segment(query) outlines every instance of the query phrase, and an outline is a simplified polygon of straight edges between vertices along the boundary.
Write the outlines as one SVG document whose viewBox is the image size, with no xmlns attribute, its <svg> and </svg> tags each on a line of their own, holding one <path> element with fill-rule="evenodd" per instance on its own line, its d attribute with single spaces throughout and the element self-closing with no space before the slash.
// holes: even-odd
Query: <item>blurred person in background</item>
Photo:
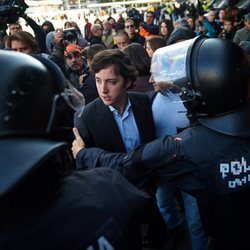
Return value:
<svg viewBox="0 0 250 250">
<path fill-rule="evenodd" d="M 129 35 L 130 43 L 138 43 L 144 46 L 145 42 L 145 38 L 139 34 L 136 30 L 135 24 L 133 19 L 129 18 L 128 17 L 125 21 L 125 25 L 124 25 L 125 30 L 128 34 Z"/>
<path fill-rule="evenodd" d="M 159 36 L 154 36 L 156 37 L 152 37 L 146 40 L 145 47 L 148 54 L 151 59 L 154 53 L 158 48 L 165 47 L 167 44 L 167 42 L 163 37 Z"/>
<path fill-rule="evenodd" d="M 155 21 L 156 16 L 155 12 L 151 11 L 147 11 L 146 16 L 146 22 L 142 22 L 139 27 L 139 34 L 144 37 L 146 38 L 152 36 L 159 35 L 159 26 L 154 24 L 154 19 Z"/>
<path fill-rule="evenodd" d="M 95 44 L 89 46 L 85 48 L 83 52 L 83 56 L 87 59 L 88 68 L 85 71 L 80 77 L 80 85 L 79 90 L 84 96 L 85 100 L 85 104 L 87 104 L 99 97 L 96 86 L 95 74 L 91 71 L 91 67 L 94 57 L 98 52 L 106 49 L 104 45 L 99 44 Z"/>
<path fill-rule="evenodd" d="M 133 91 L 145 93 L 154 89 L 152 86 L 149 82 L 150 74 L 150 70 L 151 60 L 147 53 L 147 52 L 144 47 L 140 44 L 136 43 L 131 43 L 123 49 L 124 53 L 127 54 L 136 68 L 138 72 L 138 75 L 133 87 L 129 90 Z"/>
<path fill-rule="evenodd" d="M 219 34 L 218 38 L 223 38 L 221 39 L 233 41 L 236 31 L 236 30 L 233 25 L 233 20 L 229 18 L 224 18 L 223 25 L 223 29 L 221 33 Z"/>
<path fill-rule="evenodd" d="M 11 35 L 5 37 L 4 42 L 5 40 L 5 48 L 10 49 L 14 51 L 20 52 L 31 55 L 34 54 L 38 54 L 40 51 L 40 49 L 37 41 L 34 36 L 30 33 L 26 31 L 18 31 L 20 32 L 16 32 Z"/>
<path fill-rule="evenodd" d="M 102 23 L 103 29 L 102 37 L 102 41 L 103 41 L 107 49 L 112 49 L 114 45 L 114 38 L 116 33 L 114 29 L 112 27 L 109 21 L 108 20 L 104 20 Z"/>
<path fill-rule="evenodd" d="M 117 32 L 115 36 L 115 46 L 112 48 L 117 48 L 121 50 L 123 50 L 130 42 L 129 36 L 127 32 L 123 30 L 121 30 Z"/>
<path fill-rule="evenodd" d="M 93 24 L 91 28 L 92 36 L 90 40 L 90 45 L 96 44 L 100 44 L 105 46 L 106 48 L 106 46 L 102 40 L 103 31 L 103 27 L 102 24 Z"/>
<path fill-rule="evenodd" d="M 87 41 L 90 42 L 90 39 L 92 35 L 91 28 L 92 25 L 89 21 L 89 19 L 85 18 L 84 32 L 84 36 Z"/>
<path fill-rule="evenodd" d="M 239 44 L 243 41 L 250 41 L 250 13 L 249 13 L 245 15 L 244 20 L 244 27 L 241 29 L 237 30 L 235 35 L 234 38 L 234 42 L 238 44 Z"/>
<path fill-rule="evenodd" d="M 159 24 L 159 35 L 165 39 L 167 41 L 172 32 L 174 28 L 171 20 L 167 19 L 162 19 Z"/>
</svg>

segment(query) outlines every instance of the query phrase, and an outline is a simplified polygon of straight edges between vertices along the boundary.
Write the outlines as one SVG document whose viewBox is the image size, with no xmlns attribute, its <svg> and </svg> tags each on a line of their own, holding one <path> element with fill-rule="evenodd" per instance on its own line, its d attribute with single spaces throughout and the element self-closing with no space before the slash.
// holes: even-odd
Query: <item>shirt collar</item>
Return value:
<svg viewBox="0 0 250 250">
<path fill-rule="evenodd" d="M 126 107 L 123 113 L 123 114 L 127 112 L 130 108 L 131 107 L 131 103 L 129 97 L 127 97 L 127 101 L 128 99 Z M 108 106 L 111 112 L 114 113 L 114 112 L 118 113 L 116 109 L 112 106 L 108 105 L 110 106 Z"/>
</svg>

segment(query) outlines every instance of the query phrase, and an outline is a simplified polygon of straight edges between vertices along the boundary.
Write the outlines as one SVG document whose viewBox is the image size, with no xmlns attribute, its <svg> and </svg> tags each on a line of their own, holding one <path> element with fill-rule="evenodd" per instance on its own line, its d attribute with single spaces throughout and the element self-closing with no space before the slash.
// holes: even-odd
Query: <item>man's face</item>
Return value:
<svg viewBox="0 0 250 250">
<path fill-rule="evenodd" d="M 130 84 L 131 83 L 126 83 L 124 79 L 121 75 L 117 75 L 115 72 L 115 65 L 111 65 L 106 68 L 101 70 L 97 73 L 95 74 L 97 90 L 100 97 L 105 105 L 109 105 L 112 106 L 118 110 L 119 110 L 125 107 L 124 106 L 126 102 L 126 98 L 127 88 Z"/>
<path fill-rule="evenodd" d="M 149 84 L 150 83 L 153 85 L 155 93 L 156 92 L 160 92 L 161 90 L 160 86 L 157 84 L 156 83 L 152 74 L 151 75 L 149 80 Z"/>
<path fill-rule="evenodd" d="M 210 11 L 207 16 L 207 20 L 210 22 L 214 22 L 215 18 L 215 13 L 212 11 Z"/>
<path fill-rule="evenodd" d="M 30 55 L 34 53 L 33 49 L 28 45 L 24 42 L 23 41 L 13 40 L 11 43 L 11 49 L 15 51 L 24 53 Z"/>
<path fill-rule="evenodd" d="M 77 72 L 78 72 L 80 75 L 82 70 L 83 64 L 83 59 L 81 53 L 77 51 L 72 51 L 74 52 L 71 52 L 65 55 L 65 61 L 66 63 L 72 71 Z"/>
<path fill-rule="evenodd" d="M 109 21 L 105 21 L 101 24 L 103 24 L 103 27 L 104 31 L 109 31 L 111 28 L 111 23 L 110 25 Z"/>
<path fill-rule="evenodd" d="M 135 33 L 135 28 L 134 24 L 132 20 L 129 20 L 125 22 L 125 31 L 130 35 Z"/>
<path fill-rule="evenodd" d="M 122 50 L 128 45 L 129 45 L 129 42 L 126 37 L 122 36 L 117 36 L 116 39 L 116 43 L 119 49 Z"/>
<path fill-rule="evenodd" d="M 249 31 L 250 29 L 250 20 L 245 20 L 244 22 L 245 26 Z"/>
<path fill-rule="evenodd" d="M 147 13 L 146 16 L 146 22 L 148 25 L 152 25 L 154 22 L 154 15 L 151 13 Z"/>
<path fill-rule="evenodd" d="M 232 22 L 228 21 L 224 21 L 224 29 L 228 32 L 229 32 L 233 29 L 233 25 Z"/>
<path fill-rule="evenodd" d="M 218 15 L 220 19 L 224 19 L 226 14 L 225 10 L 220 10 L 219 13 L 219 15 Z"/>
<path fill-rule="evenodd" d="M 154 52 L 150 46 L 149 42 L 146 42 L 145 47 L 146 50 L 150 58 L 152 58 L 154 53 Z"/>
<path fill-rule="evenodd" d="M 22 29 L 20 25 L 16 24 L 10 24 L 9 29 L 11 35 L 20 31 L 22 31 Z"/>
</svg>

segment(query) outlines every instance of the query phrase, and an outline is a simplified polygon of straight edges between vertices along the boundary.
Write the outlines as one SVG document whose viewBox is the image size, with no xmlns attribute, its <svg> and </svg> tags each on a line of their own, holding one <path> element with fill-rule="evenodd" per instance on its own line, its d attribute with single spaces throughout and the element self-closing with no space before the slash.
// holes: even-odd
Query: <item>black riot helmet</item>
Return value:
<svg viewBox="0 0 250 250">
<path fill-rule="evenodd" d="M 58 130 L 60 125 L 62 127 L 65 125 L 60 120 L 67 109 L 68 105 L 73 106 L 73 98 L 74 94 L 71 89 L 67 84 L 63 74 L 57 66 L 51 61 L 43 57 L 36 56 L 36 58 L 25 54 L 11 51 L 0 50 L 0 63 L 2 66 L 0 70 L 0 137 L 10 135 L 41 134 L 51 134 Z"/>
<path fill-rule="evenodd" d="M 67 146 L 68 137 L 72 127 L 69 123 L 70 118 L 73 122 L 73 113 L 68 113 L 74 109 L 84 108 L 84 97 L 66 81 L 63 74 L 57 66 L 47 58 L 39 56 L 34 57 L 18 52 L 4 50 L 0 50 L 0 146 L 0 198 L 7 194 L 30 176 L 35 171 L 48 165 L 44 164 L 52 158 L 56 173 L 61 167 L 58 154 L 65 156 L 64 152 Z M 57 155 L 56 160 L 52 156 Z M 82 113 L 78 110 L 79 114 Z"/>
<path fill-rule="evenodd" d="M 159 49 L 155 53 L 152 60 L 151 72 L 156 82 L 167 82 L 179 89 L 183 101 L 186 101 L 189 112 L 196 116 L 212 117 L 222 115 L 240 108 L 246 104 L 248 88 L 248 80 L 249 74 L 248 69 L 248 65 L 245 59 L 245 55 L 242 49 L 234 43 L 229 41 L 215 38 L 209 38 L 201 36 Z"/>
</svg>

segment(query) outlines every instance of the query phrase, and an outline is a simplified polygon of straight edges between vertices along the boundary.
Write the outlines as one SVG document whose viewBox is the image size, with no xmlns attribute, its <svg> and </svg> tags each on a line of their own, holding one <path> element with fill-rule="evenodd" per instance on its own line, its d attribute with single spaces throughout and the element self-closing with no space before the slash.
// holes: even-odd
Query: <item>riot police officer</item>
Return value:
<svg viewBox="0 0 250 250">
<path fill-rule="evenodd" d="M 214 249 L 245 249 L 248 244 L 248 228 L 250 221 L 249 209 L 250 181 L 249 177 L 250 169 L 250 133 L 249 72 L 249 65 L 246 60 L 246 56 L 239 46 L 229 41 L 225 41 L 215 38 L 199 37 L 158 49 L 152 60 L 151 71 L 155 81 L 160 84 L 164 84 L 179 91 L 180 95 L 188 110 L 189 118 L 193 121 L 193 125 L 177 135 L 163 138 L 141 146 L 129 154 L 112 154 L 96 148 L 92 149 L 84 148 L 84 142 L 73 141 L 73 147 L 77 162 L 82 168 L 104 166 L 117 169 L 136 184 L 145 178 L 149 178 L 153 175 L 158 177 L 158 181 L 170 181 L 179 188 L 189 193 L 197 198 L 203 225 L 206 232 L 214 240 Z M 78 151 L 74 149 L 78 145 Z"/>
<path fill-rule="evenodd" d="M 67 134 L 67 125 L 64 115 L 69 106 L 79 110 L 84 106 L 82 97 L 71 85 L 67 85 L 60 69 L 52 62 L 45 58 L 34 57 L 18 52 L 0 50 L 0 64 L 4 67 L 0 67 L 0 212 L 0 249 L 66 249 L 140 249 L 141 241 L 139 226 L 152 205 L 150 197 L 143 192 L 138 190 L 127 181 L 116 171 L 104 168 L 82 172 L 72 172 L 71 160 L 67 151 L 68 146 L 64 141 L 63 135 Z"/>
</svg>

